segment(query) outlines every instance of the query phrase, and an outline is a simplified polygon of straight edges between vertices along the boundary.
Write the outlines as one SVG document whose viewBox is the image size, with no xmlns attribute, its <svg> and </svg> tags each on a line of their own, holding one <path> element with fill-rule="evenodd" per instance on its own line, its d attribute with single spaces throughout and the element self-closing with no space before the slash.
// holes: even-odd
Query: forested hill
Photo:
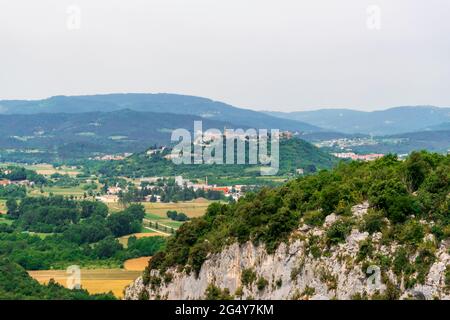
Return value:
<svg viewBox="0 0 450 320">
<path fill-rule="evenodd" d="M 103 153 L 135 152 L 142 151 L 154 144 L 161 145 L 169 144 L 172 130 L 183 128 L 193 131 L 194 121 L 202 121 L 203 129 L 216 128 L 221 130 L 225 127 L 233 128 L 231 123 L 201 118 L 200 116 L 149 112 L 141 112 L 129 110 L 120 110 L 111 112 L 65 113 L 9 115 L 0 115 L 0 148 L 11 148 L 34 149 L 55 152 L 55 157 L 68 158 L 80 158 L 90 156 L 94 154 Z"/>
<path fill-rule="evenodd" d="M 182 175 L 187 177 L 204 179 L 206 175 L 211 182 L 217 179 L 233 179 L 249 177 L 257 177 L 261 175 L 259 169 L 261 165 L 253 165 L 247 164 L 243 165 L 231 164 L 214 165 L 208 164 L 184 164 L 176 165 L 170 160 L 168 160 L 164 157 L 171 153 L 171 149 L 167 149 L 162 153 L 149 155 L 145 152 L 134 155 L 122 161 L 116 161 L 97 164 L 96 168 L 101 174 L 112 177 L 117 176 L 127 176 L 131 177 L 150 176 L 167 176 Z M 322 169 L 330 169 L 338 163 L 338 159 L 326 153 L 309 143 L 303 140 L 295 138 L 281 140 L 279 149 L 280 165 L 277 175 L 282 176 L 297 174 L 296 169 L 303 169 L 305 174 L 313 173 Z"/>
<path fill-rule="evenodd" d="M 11 114 L 61 113 L 72 113 L 95 112 L 99 111 L 108 112 L 126 109 L 143 112 L 150 112 L 193 115 L 206 119 L 233 123 L 234 126 L 245 126 L 255 128 L 276 128 L 281 130 L 304 131 L 319 131 L 319 128 L 300 121 L 275 117 L 259 112 L 235 107 L 224 103 L 200 97 L 172 94 L 133 94 L 115 94 L 80 96 L 57 96 L 41 100 L 9 100 L 0 101 L 0 113 Z"/>
<path fill-rule="evenodd" d="M 204 217 L 193 219 L 179 229 L 164 251 L 153 257 L 143 277 L 127 295 L 133 298 L 141 284 L 148 285 L 139 293 L 147 298 L 168 295 L 170 299 L 184 296 L 172 290 L 171 281 L 177 282 L 173 286 L 190 285 L 185 296 L 218 298 L 258 298 L 298 299 L 319 293 L 327 297 L 350 298 L 394 299 L 418 292 L 429 299 L 449 296 L 450 280 L 449 254 L 450 222 L 450 157 L 422 152 L 413 154 L 404 162 L 390 155 L 373 162 L 353 162 L 339 165 L 336 169 L 293 180 L 281 187 L 249 195 L 234 204 L 212 204 Z M 380 269 L 383 286 L 377 291 L 364 284 L 367 267 L 373 265 Z M 224 263 L 230 272 L 223 274 L 221 267 Z M 169 280 L 164 280 L 169 273 Z"/>
</svg>

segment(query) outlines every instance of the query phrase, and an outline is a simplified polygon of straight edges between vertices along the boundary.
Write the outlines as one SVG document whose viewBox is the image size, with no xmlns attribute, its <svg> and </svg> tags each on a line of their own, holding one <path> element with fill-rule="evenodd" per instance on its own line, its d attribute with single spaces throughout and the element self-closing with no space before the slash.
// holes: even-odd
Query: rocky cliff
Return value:
<svg viewBox="0 0 450 320">
<path fill-rule="evenodd" d="M 437 242 L 431 234 L 425 235 L 423 245 L 405 256 L 402 247 L 395 242 L 385 242 L 381 233 L 370 234 L 354 228 L 344 241 L 331 246 L 325 245 L 323 239 L 327 229 L 342 217 L 332 214 L 327 217 L 322 227 L 312 227 L 304 224 L 293 233 L 289 241 L 281 244 L 274 253 L 268 254 L 263 245 L 256 245 L 250 242 L 228 246 L 219 253 L 210 254 L 197 275 L 173 267 L 162 274 L 157 270 L 151 270 L 147 279 L 140 277 L 126 289 L 125 299 L 204 299 L 212 288 L 236 299 L 367 299 L 450 299 L 450 292 L 448 284 L 450 258 L 448 241 Z M 369 204 L 363 203 L 352 208 L 352 219 L 361 219 L 367 212 Z"/>
</svg>

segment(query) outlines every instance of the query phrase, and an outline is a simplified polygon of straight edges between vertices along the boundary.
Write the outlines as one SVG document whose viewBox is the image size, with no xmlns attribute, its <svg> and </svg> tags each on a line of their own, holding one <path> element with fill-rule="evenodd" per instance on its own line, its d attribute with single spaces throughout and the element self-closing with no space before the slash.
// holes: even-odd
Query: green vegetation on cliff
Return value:
<svg viewBox="0 0 450 320">
<path fill-rule="evenodd" d="M 149 269 L 158 269 L 163 272 L 170 267 L 177 266 L 188 271 L 198 272 L 209 253 L 219 252 L 224 246 L 237 242 L 242 243 L 250 240 L 256 243 L 264 244 L 269 252 L 273 252 L 281 242 L 286 241 L 295 229 L 304 223 L 318 226 L 322 225 L 327 215 L 334 213 L 341 218 L 326 229 L 323 245 L 329 248 L 344 240 L 353 227 L 370 233 L 381 232 L 384 243 L 397 242 L 406 252 L 399 251 L 395 261 L 386 262 L 401 274 L 412 271 L 419 275 L 414 281 L 422 281 L 425 273 L 433 262 L 433 252 L 440 241 L 450 237 L 450 156 L 445 156 L 423 152 L 415 152 L 405 161 L 399 161 L 396 156 L 390 155 L 373 162 L 360 162 L 342 163 L 333 171 L 322 171 L 317 174 L 292 180 L 284 186 L 272 189 L 264 189 L 256 194 L 250 194 L 236 203 L 226 205 L 215 203 L 210 205 L 204 217 L 193 219 L 179 228 L 174 237 L 169 240 L 165 251 L 158 253 L 150 262 Z M 350 207 L 368 200 L 370 206 L 368 214 L 357 224 Z M 319 257 L 323 250 L 321 239 L 309 239 L 309 251 Z M 360 259 L 375 258 L 368 246 L 361 248 Z M 426 234 L 433 234 L 436 244 L 431 244 L 423 239 Z M 417 255 L 413 266 L 408 266 L 407 260 L 417 251 Z M 148 270 L 144 273 L 144 280 L 149 281 Z"/>
</svg>

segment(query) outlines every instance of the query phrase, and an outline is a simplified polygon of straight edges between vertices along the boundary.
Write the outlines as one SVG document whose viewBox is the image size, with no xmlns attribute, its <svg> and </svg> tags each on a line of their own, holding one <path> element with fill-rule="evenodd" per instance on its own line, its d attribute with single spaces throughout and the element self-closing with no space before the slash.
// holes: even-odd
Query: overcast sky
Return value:
<svg viewBox="0 0 450 320">
<path fill-rule="evenodd" d="M 344 107 L 365 110 L 380 109 L 398 105 L 430 105 L 450 106 L 450 0 L 444 0 L 197 0 L 0 0 L 0 99 L 33 99 L 62 94 L 67 95 L 121 92 L 168 92 L 202 96 L 253 109 L 289 111 L 314 109 L 324 107 Z"/>
</svg>

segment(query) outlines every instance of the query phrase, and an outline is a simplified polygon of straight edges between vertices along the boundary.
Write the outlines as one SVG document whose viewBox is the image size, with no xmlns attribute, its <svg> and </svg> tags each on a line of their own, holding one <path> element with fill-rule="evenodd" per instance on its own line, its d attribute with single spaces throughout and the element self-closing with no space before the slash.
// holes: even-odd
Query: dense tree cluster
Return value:
<svg viewBox="0 0 450 320">
<path fill-rule="evenodd" d="M 199 198 L 205 198 L 209 200 L 228 200 L 222 191 L 201 189 L 195 190 L 191 187 L 183 186 L 179 186 L 175 184 L 170 184 L 170 180 L 168 185 L 151 185 L 147 183 L 143 183 L 141 188 L 139 189 L 132 185 L 127 186 L 127 190 L 119 192 L 119 201 L 124 204 L 128 204 L 130 203 L 144 201 L 147 196 L 150 196 L 150 202 L 156 202 L 159 195 L 160 201 L 166 203 L 170 202 L 189 201 Z"/>
<path fill-rule="evenodd" d="M 60 268 L 73 264 L 86 265 L 118 266 L 126 259 L 142 256 L 152 255 L 163 246 L 164 240 L 158 237 L 149 239 L 138 239 L 132 238 L 132 245 L 125 249 L 116 238 L 141 231 L 143 218 L 145 214 L 143 206 L 135 204 L 128 207 L 120 212 L 109 214 L 107 206 L 101 202 L 87 201 L 76 201 L 60 196 L 46 197 L 24 198 L 19 203 L 15 200 L 8 200 L 7 204 L 8 210 L 7 218 L 13 223 L 9 226 L 0 223 L 0 256 L 6 256 L 28 270 Z"/>
<path fill-rule="evenodd" d="M 89 201 L 76 201 L 66 197 L 60 196 L 52 196 L 48 197 L 27 197 L 21 200 L 19 204 L 14 200 L 7 201 L 8 216 L 15 219 L 14 226 L 21 229 L 34 232 L 53 233 L 62 233 L 73 242 L 84 243 L 94 242 L 110 235 L 118 237 L 124 235 L 140 231 L 142 220 L 145 214 L 145 211 L 142 205 L 133 204 L 121 212 L 114 214 L 108 215 L 108 209 L 105 203 Z"/>
<path fill-rule="evenodd" d="M 0 186 L 0 199 L 21 198 L 25 197 L 27 193 L 26 187 L 12 184 L 10 185 Z"/>
<path fill-rule="evenodd" d="M 173 210 L 168 210 L 166 214 L 168 218 L 169 218 L 175 221 L 181 221 L 183 222 L 189 220 L 189 218 L 185 213 L 181 212 L 178 213 L 177 211 Z"/>
<path fill-rule="evenodd" d="M 38 185 L 42 185 L 46 183 L 47 179 L 42 175 L 36 173 L 36 171 L 23 168 L 24 167 L 9 166 L 0 171 L 0 179 L 8 179 L 12 181 L 28 180 L 37 184 Z"/>
</svg>

